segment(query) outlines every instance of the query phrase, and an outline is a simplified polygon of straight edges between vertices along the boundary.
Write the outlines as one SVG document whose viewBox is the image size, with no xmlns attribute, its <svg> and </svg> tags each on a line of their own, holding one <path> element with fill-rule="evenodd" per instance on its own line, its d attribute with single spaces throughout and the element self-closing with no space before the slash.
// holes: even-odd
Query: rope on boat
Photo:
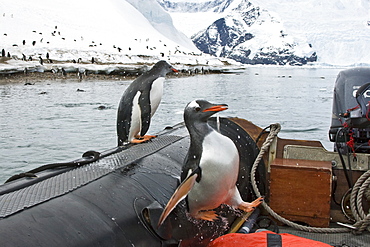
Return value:
<svg viewBox="0 0 370 247">
<path fill-rule="evenodd" d="M 318 233 L 340 233 L 349 232 L 352 230 L 349 228 L 323 228 L 303 226 L 288 220 L 279 215 L 270 208 L 265 201 L 261 204 L 269 214 L 279 221 L 289 226 L 299 230 Z M 270 145 L 279 132 L 281 128 L 280 123 L 270 124 L 270 132 L 268 136 L 263 144 L 259 153 L 252 167 L 251 172 L 251 181 L 253 189 L 257 197 L 260 197 L 261 195 L 256 183 L 255 176 L 256 170 L 263 156 L 269 148 Z"/>
<path fill-rule="evenodd" d="M 350 205 L 352 213 L 356 221 L 357 222 L 353 225 L 358 229 L 353 233 L 362 233 L 369 226 L 370 222 L 370 212 L 366 215 L 363 209 L 363 196 L 365 195 L 367 199 L 367 201 L 370 201 L 369 195 L 370 189 L 370 170 L 369 170 L 363 174 L 356 182 L 353 188 L 352 189 L 350 200 Z M 370 231 L 370 228 L 367 230 Z"/>
</svg>

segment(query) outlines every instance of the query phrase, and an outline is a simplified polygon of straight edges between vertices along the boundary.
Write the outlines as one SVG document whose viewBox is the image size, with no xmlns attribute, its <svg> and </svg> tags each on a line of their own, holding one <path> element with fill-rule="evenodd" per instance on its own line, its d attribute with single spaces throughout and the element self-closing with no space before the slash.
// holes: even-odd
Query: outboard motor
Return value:
<svg viewBox="0 0 370 247">
<path fill-rule="evenodd" d="M 335 142 L 335 150 L 339 152 L 345 153 L 348 148 L 354 153 L 370 153 L 370 72 L 370 68 L 355 68 L 342 71 L 338 74 L 335 85 L 333 103 L 333 112 L 331 125 L 329 133 L 329 137 L 330 141 Z"/>
</svg>

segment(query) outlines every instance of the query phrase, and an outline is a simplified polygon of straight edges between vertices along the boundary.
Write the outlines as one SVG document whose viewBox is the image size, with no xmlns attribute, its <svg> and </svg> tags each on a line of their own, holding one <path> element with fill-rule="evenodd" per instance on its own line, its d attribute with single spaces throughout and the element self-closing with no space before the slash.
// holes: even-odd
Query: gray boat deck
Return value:
<svg viewBox="0 0 370 247">
<path fill-rule="evenodd" d="M 360 235 L 355 235 L 349 232 L 347 233 L 315 233 L 297 230 L 293 228 L 286 226 L 279 226 L 279 233 L 289 233 L 298 236 L 318 241 L 322 242 L 338 247 L 366 247 L 370 246 L 370 233 L 366 231 Z M 335 227 L 334 225 L 331 227 Z"/>
</svg>

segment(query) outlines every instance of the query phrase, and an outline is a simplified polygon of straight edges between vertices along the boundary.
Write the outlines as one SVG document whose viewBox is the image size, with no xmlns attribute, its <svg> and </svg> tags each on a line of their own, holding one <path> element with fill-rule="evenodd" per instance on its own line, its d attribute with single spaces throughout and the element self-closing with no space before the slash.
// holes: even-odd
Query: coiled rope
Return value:
<svg viewBox="0 0 370 247">
<path fill-rule="evenodd" d="M 369 226 L 370 222 L 370 212 L 366 215 L 363 209 L 363 203 L 362 205 L 363 199 L 362 201 L 364 194 L 368 200 L 366 201 L 370 201 L 370 170 L 369 170 L 363 174 L 356 182 L 352 190 L 350 200 L 350 204 L 352 213 L 356 221 L 357 222 L 353 225 L 358 229 L 355 233 L 362 233 Z M 368 231 L 370 231 L 370 228 L 368 228 Z"/>
<path fill-rule="evenodd" d="M 348 228 L 341 227 L 335 228 L 323 228 L 303 226 L 288 220 L 279 215 L 275 212 L 268 206 L 266 202 L 263 202 L 262 205 L 269 214 L 279 221 L 287 225 L 296 229 L 309 232 L 322 233 L 341 233 L 353 231 L 354 234 L 359 234 L 363 232 L 370 223 L 370 213 L 366 216 L 363 210 L 362 203 L 362 197 L 365 190 L 369 190 L 370 178 L 370 169 L 360 177 L 353 188 L 353 191 L 351 195 L 351 209 L 357 221 L 354 225 L 355 230 Z M 270 132 L 263 144 L 257 157 L 256 158 L 251 170 L 251 181 L 253 189 L 257 197 L 260 197 L 261 195 L 256 183 L 255 176 L 256 171 L 259 164 L 264 155 L 267 151 L 272 142 L 279 132 L 281 128 L 280 123 L 270 124 Z"/>
</svg>

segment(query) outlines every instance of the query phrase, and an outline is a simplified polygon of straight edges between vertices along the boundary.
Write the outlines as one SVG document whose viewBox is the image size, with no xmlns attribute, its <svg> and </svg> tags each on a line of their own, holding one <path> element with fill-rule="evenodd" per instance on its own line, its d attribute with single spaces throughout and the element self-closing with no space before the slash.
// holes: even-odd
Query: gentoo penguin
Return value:
<svg viewBox="0 0 370 247">
<path fill-rule="evenodd" d="M 118 146 L 122 146 L 125 142 L 138 143 L 144 142 L 154 137 L 155 136 L 144 136 L 149 128 L 152 115 L 153 116 L 159 105 L 163 94 L 163 84 L 166 74 L 171 71 L 178 72 L 172 66 L 163 60 L 158 62 L 148 71 L 144 73 L 132 82 L 125 91 L 122 96 L 119 105 L 117 116 L 117 124 Z"/>
<path fill-rule="evenodd" d="M 263 201 L 263 198 L 259 198 L 251 203 L 243 201 L 236 185 L 239 171 L 239 154 L 235 145 L 232 140 L 213 129 L 207 122 L 208 118 L 217 112 L 228 109 L 226 104 L 212 104 L 204 100 L 196 100 L 189 103 L 186 107 L 184 113 L 184 120 L 190 135 L 190 146 L 182 168 L 181 179 L 182 182 L 171 197 L 160 217 L 158 224 L 159 227 L 171 212 L 182 199 L 186 198 L 188 210 L 190 214 L 193 218 L 213 221 L 218 217 L 214 210 L 222 204 L 226 204 L 247 212 L 251 211 Z"/>
</svg>

